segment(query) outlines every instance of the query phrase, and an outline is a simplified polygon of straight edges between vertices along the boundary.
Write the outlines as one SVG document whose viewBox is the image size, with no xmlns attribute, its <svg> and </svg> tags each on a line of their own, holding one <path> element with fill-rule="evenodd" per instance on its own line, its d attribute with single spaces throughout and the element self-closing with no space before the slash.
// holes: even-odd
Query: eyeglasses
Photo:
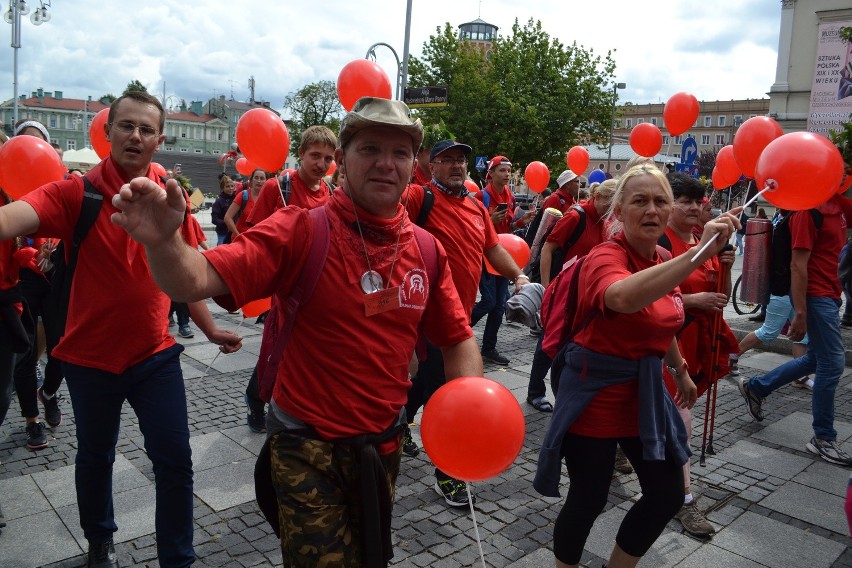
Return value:
<svg viewBox="0 0 852 568">
<path fill-rule="evenodd" d="M 432 163 L 443 165 L 454 166 L 463 165 L 467 164 L 467 158 L 448 158 L 441 160 L 433 160 Z"/>
<path fill-rule="evenodd" d="M 140 125 L 127 121 L 121 121 L 110 124 L 125 134 L 132 135 L 133 132 L 138 129 L 139 135 L 143 138 L 151 138 L 158 135 L 159 131 L 148 125 Z"/>
</svg>

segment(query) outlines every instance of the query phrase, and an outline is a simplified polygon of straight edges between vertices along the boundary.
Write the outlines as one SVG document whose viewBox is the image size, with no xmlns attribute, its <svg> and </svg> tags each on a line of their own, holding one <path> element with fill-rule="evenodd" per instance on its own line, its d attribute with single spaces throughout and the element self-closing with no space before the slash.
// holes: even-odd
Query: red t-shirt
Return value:
<svg viewBox="0 0 852 568">
<path fill-rule="evenodd" d="M 542 204 L 542 209 L 553 208 L 559 210 L 564 214 L 575 202 L 575 198 L 566 191 L 560 188 L 558 190 L 546 198 Z"/>
<path fill-rule="evenodd" d="M 408 368 L 422 318 L 427 336 L 440 347 L 456 344 L 472 336 L 466 315 L 456 293 L 443 248 L 437 243 L 441 279 L 434 284 L 426 282 L 426 270 L 407 218 L 391 279 L 391 286 L 400 286 L 400 308 L 369 317 L 365 316 L 365 296 L 359 280 L 367 269 L 360 237 L 338 213 L 338 207 L 327 206 L 330 225 L 330 242 L 325 268 L 310 299 L 301 305 L 295 328 L 278 371 L 273 392 L 275 403 L 285 412 L 312 426 L 326 440 L 384 431 L 398 415 L 409 390 Z M 260 223 L 226 247 L 217 247 L 204 254 L 229 287 L 232 297 L 216 298 L 225 307 L 235 307 L 275 293 L 277 306 L 286 306 L 286 299 L 304 265 L 313 230 L 307 210 L 288 207 Z M 394 242 L 383 247 L 386 262 L 372 268 L 387 278 Z M 342 191 L 334 193 L 331 202 L 351 203 Z M 371 223 L 382 222 L 359 209 L 359 219 Z"/>
<path fill-rule="evenodd" d="M 298 170 L 290 171 L 290 192 L 288 205 L 300 207 L 306 209 L 312 209 L 325 203 L 328 199 L 331 192 L 329 187 L 324 180 L 320 180 L 320 188 L 316 191 L 310 190 L 298 174 Z M 279 177 L 273 177 L 265 182 L 261 190 L 256 204 L 248 220 L 250 225 L 255 225 L 268 217 L 277 210 L 285 206 L 279 183 Z"/>
<path fill-rule="evenodd" d="M 844 210 L 848 205 L 848 200 L 839 196 L 835 196 L 827 202 L 816 208 L 823 216 L 821 228 L 817 231 L 810 211 L 796 211 L 790 220 L 793 249 L 804 249 L 810 251 L 807 269 L 807 288 L 806 295 L 812 297 L 827 297 L 839 299 L 842 291 L 837 272 L 839 254 L 846 240 L 846 230 L 847 226 Z"/>
<path fill-rule="evenodd" d="M 574 321 L 582 321 L 591 310 L 599 310 L 600 314 L 592 319 L 573 339 L 578 345 L 603 354 L 634 360 L 650 355 L 664 357 L 676 332 L 684 324 L 684 312 L 681 295 L 678 288 L 641 310 L 631 314 L 614 312 L 606 307 L 604 295 L 610 285 L 636 272 L 663 262 L 658 256 L 652 261 L 636 253 L 627 243 L 622 233 L 615 237 L 621 244 L 610 242 L 599 244 L 588 255 L 579 275 L 579 287 L 583 292 Z M 601 389 L 570 428 L 569 432 L 592 437 L 638 436 L 638 381 L 632 381 Z"/>
<path fill-rule="evenodd" d="M 188 220 L 195 239 L 196 243 L 200 245 L 200 243 L 205 242 L 207 238 L 200 224 L 196 218 L 192 215 L 188 215 Z"/>
<path fill-rule="evenodd" d="M 507 213 L 505 219 L 493 226 L 498 234 L 503 233 L 511 233 L 511 223 L 515 215 L 515 210 L 514 206 L 515 202 L 514 198 L 509 187 L 505 187 L 502 193 L 497 194 L 496 190 L 490 182 L 483 190 L 476 193 L 474 197 L 485 204 L 484 192 L 488 192 L 490 198 L 488 206 L 488 211 L 489 215 L 496 209 L 499 204 L 507 203 Z"/>
<path fill-rule="evenodd" d="M 236 205 L 238 208 L 241 207 L 244 201 L 244 196 L 248 198 L 235 224 L 237 231 L 241 233 L 247 230 L 251 225 L 247 222 L 257 201 L 252 196 L 251 190 L 247 188 L 236 193 L 232 205 Z"/>
<path fill-rule="evenodd" d="M 586 223 L 584 231 L 570 249 L 570 256 L 566 253 L 565 260 L 569 260 L 575 255 L 579 257 L 585 255 L 596 245 L 607 240 L 606 235 L 607 225 L 595 209 L 594 198 L 581 205 L 586 214 Z M 573 234 L 580 221 L 580 213 L 574 209 L 570 209 L 554 225 L 545 242 L 554 242 L 563 250 L 566 243 Z"/>
<path fill-rule="evenodd" d="M 53 352 L 54 356 L 64 361 L 117 374 L 175 343 L 167 328 L 170 299 L 158 288 L 151 275 L 143 247 L 131 239 L 127 233 L 110 221 L 110 216 L 118 211 L 112 204 L 112 198 L 126 180 L 111 159 L 107 157 L 85 175 L 103 193 L 104 199 L 99 215 L 80 246 L 78 260 L 72 286 L 65 334 Z M 38 214 L 40 224 L 37 236 L 53 236 L 71 242 L 82 204 L 84 184 L 80 176 L 71 176 L 66 180 L 50 183 L 22 197 Z M 198 247 L 189 224 L 186 220 L 181 228 L 184 238 L 191 246 Z M 159 184 L 159 178 L 149 166 L 147 177 Z"/>
<path fill-rule="evenodd" d="M 434 187 L 430 186 L 435 197 L 434 203 L 427 218 L 424 228 L 436 237 L 446 250 L 453 279 L 466 314 L 470 318 L 478 289 L 484 252 L 498 244 L 497 234 L 484 207 L 468 197 L 454 197 Z M 402 196 L 402 203 L 406 204 L 409 219 L 416 220 L 421 210 L 425 192 L 422 186 L 409 184 L 406 195 Z"/>
<path fill-rule="evenodd" d="M 430 182 L 432 177 L 430 173 L 425 172 L 418 166 L 415 167 L 412 179 L 412 183 L 419 185 L 424 185 Z"/>
</svg>

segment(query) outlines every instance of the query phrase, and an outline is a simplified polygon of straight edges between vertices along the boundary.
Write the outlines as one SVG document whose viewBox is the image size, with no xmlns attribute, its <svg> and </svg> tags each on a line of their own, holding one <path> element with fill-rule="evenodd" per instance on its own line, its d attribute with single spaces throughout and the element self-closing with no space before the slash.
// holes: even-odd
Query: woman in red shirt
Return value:
<svg viewBox="0 0 852 568">
<path fill-rule="evenodd" d="M 232 235 L 232 239 L 248 228 L 247 220 L 265 182 L 267 178 L 266 172 L 261 169 L 257 169 L 252 172 L 246 194 L 240 190 L 236 195 L 224 216 L 224 220 L 225 224 Z M 243 198 L 247 195 L 248 199 Z"/>
<path fill-rule="evenodd" d="M 731 214 L 724 214 L 706 225 L 702 245 L 719 232 L 719 237 L 693 263 L 689 254 L 666 261 L 657 245 L 672 212 L 673 195 L 667 179 L 657 168 L 645 165 L 630 169 L 619 181 L 612 203 L 614 240 L 600 244 L 588 254 L 579 272 L 580 297 L 574 321 L 583 325 L 559 355 L 565 363 L 558 385 L 554 414 L 542 445 L 534 485 L 542 495 L 557 497 L 561 471 L 560 459 L 564 457 L 570 480 L 568 496 L 554 526 L 554 551 L 558 567 L 578 566 L 591 527 L 606 505 L 617 445 L 621 446 L 634 467 L 643 493 L 624 518 L 608 563 L 609 568 L 635 567 L 683 504 L 683 465 L 690 455 L 684 425 L 675 406 L 692 407 L 697 393 L 674 335 L 683 326 L 685 315 L 678 286 L 699 265 L 719 252 L 739 223 Z M 671 367 L 679 389 L 673 400 L 662 385 L 662 361 Z"/>
</svg>

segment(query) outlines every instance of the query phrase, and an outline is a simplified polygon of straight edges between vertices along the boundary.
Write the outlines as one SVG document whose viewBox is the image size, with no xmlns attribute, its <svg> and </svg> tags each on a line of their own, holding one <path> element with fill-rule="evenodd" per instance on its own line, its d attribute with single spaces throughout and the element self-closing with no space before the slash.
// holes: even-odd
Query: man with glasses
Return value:
<svg viewBox="0 0 852 568">
<path fill-rule="evenodd" d="M 412 184 L 402 199 L 407 209 L 409 217 L 432 234 L 445 248 L 453 280 L 468 320 L 475 304 L 483 256 L 506 278 L 516 282 L 517 290 L 529 281 L 507 251 L 498 243 L 497 234 L 486 210 L 480 202 L 468 194 L 465 187 L 467 159 L 472 147 L 450 140 L 444 140 L 435 144 L 430 152 L 431 181 L 422 186 Z M 406 413 L 410 422 L 429 398 L 445 381 L 444 364 L 440 349 L 427 342 L 427 355 L 413 378 L 406 405 Z M 463 482 L 453 479 L 436 468 L 436 489 L 450 506 L 463 507 L 468 505 L 468 495 Z M 406 426 L 403 436 L 403 451 L 410 457 L 416 456 L 420 451 Z"/>
<path fill-rule="evenodd" d="M 160 102 L 146 93 L 128 92 L 112 103 L 105 129 L 112 153 L 85 175 L 47 184 L 0 209 L 0 241 L 20 235 L 59 237 L 70 244 L 84 201 L 84 193 L 103 201 L 94 222 L 80 244 L 65 333 L 52 354 L 61 360 L 74 412 L 78 450 L 75 462 L 75 479 L 81 527 L 88 542 L 88 567 L 118 566 L 112 537 L 117 528 L 114 517 L 112 493 L 113 466 L 123 404 L 127 399 L 136 413 L 148 456 L 153 464 L 156 486 L 156 540 L 160 567 L 188 567 L 195 559 L 193 548 L 193 479 L 186 400 L 179 356 L 183 348 L 175 343 L 167 328 L 170 300 L 155 284 L 143 249 L 109 219 L 116 211 L 112 199 L 129 180 L 143 176 L 162 186 L 150 163 L 162 140 L 165 114 Z M 191 310 L 197 326 L 227 353 L 240 348 L 240 337 L 216 327 L 207 310 Z M 185 215 L 180 232 L 190 246 L 198 246 Z M 127 323 L 132 322 L 132 333 L 127 333 Z"/>
</svg>

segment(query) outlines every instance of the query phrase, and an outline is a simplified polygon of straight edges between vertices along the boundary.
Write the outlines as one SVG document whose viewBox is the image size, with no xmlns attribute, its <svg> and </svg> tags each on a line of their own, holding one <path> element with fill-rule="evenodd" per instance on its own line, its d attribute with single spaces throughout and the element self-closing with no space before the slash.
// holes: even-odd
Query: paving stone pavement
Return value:
<svg viewBox="0 0 852 568">
<path fill-rule="evenodd" d="M 719 384 L 712 455 L 698 465 L 704 410 L 703 400 L 694 408 L 693 486 L 718 534 L 707 540 L 692 538 L 674 520 L 639 565 L 643 567 L 852 567 L 852 555 L 843 506 L 849 470 L 819 460 L 803 448 L 811 435 L 809 393 L 790 387 L 782 388 L 765 401 L 766 421 L 753 423 L 733 382 L 723 379 Z M 259 347 L 261 327 L 248 320 L 238 329 L 246 338 L 242 353 L 218 357 L 205 377 L 204 371 L 217 352 L 198 332 L 192 340 L 179 340 L 186 348 L 181 360 L 185 371 L 195 474 L 195 548 L 199 566 L 278 566 L 281 561 L 279 546 L 253 500 L 251 473 L 263 436 L 248 432 L 242 395 Z M 74 422 L 64 385 L 64 425 L 49 432 L 49 447 L 36 452 L 27 450 L 16 399 L 0 432 L 0 500 L 8 525 L 0 535 L 0 567 L 84 567 L 85 541 L 79 528 L 73 480 Z M 475 512 L 487 567 L 552 567 L 552 527 L 563 500 L 540 497 L 531 487 L 538 449 L 550 415 L 537 412 L 524 402 L 535 339 L 519 326 L 503 324 L 498 348 L 513 360 L 506 368 L 486 363 L 486 375 L 504 384 L 518 398 L 527 420 L 527 434 L 521 454 L 508 470 L 490 481 L 473 484 L 478 499 Z M 433 488 L 433 467 L 423 452 L 416 458 L 403 458 L 393 510 L 394 567 L 439 567 L 482 566 L 469 510 L 449 508 Z M 117 521 L 117 550 L 121 566 L 157 566 L 153 522 L 153 474 L 132 409 L 125 407 L 118 445 L 114 480 Z M 607 506 L 589 537 L 581 565 L 599 568 L 609 554 L 619 522 L 640 490 L 634 474 L 614 476 Z M 836 425 L 841 443 L 852 452 L 852 369 L 847 369 L 836 392 Z M 749 377 L 788 359 L 788 355 L 755 351 L 741 359 L 741 371 Z M 228 314 L 211 303 L 211 311 L 219 324 L 232 330 L 240 324 L 240 316 Z M 563 475 L 562 494 L 567 490 L 567 475 Z M 731 318 L 743 328 L 746 318 Z M 474 329 L 480 338 L 482 322 Z M 419 442 L 419 427 L 412 432 Z"/>
</svg>

